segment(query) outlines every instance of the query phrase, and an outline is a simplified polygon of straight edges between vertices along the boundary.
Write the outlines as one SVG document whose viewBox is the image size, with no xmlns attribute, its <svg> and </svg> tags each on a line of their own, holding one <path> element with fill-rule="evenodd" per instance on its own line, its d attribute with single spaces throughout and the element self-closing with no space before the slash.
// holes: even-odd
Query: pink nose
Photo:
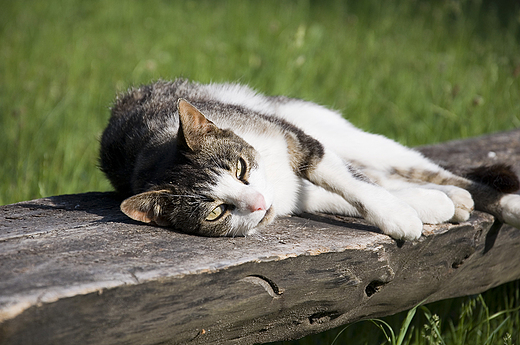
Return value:
<svg viewBox="0 0 520 345">
<path fill-rule="evenodd" d="M 254 198 L 252 202 L 248 205 L 249 210 L 252 212 L 261 211 L 266 210 L 266 207 L 265 200 L 262 194 L 258 193 Z"/>
</svg>

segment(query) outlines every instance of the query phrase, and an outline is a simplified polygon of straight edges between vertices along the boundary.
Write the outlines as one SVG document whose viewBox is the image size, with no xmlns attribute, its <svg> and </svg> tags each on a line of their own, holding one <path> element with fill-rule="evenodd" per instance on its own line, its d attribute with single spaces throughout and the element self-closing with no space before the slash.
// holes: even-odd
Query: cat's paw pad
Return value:
<svg viewBox="0 0 520 345">
<path fill-rule="evenodd" d="M 438 224 L 451 220 L 455 213 L 455 207 L 453 201 L 443 192 L 436 190 L 421 188 L 408 188 L 405 189 L 394 191 L 392 193 L 415 209 L 419 217 L 423 223 L 432 224 Z"/>
<path fill-rule="evenodd" d="M 456 223 L 466 221 L 470 218 L 471 213 L 474 209 L 474 202 L 472 197 L 470 193 L 462 188 L 455 188 L 445 193 L 452 200 L 455 206 L 455 212 L 453 216 L 449 221 Z"/>
<path fill-rule="evenodd" d="M 502 208 L 502 217 L 504 222 L 517 228 L 520 228 L 520 195 L 512 194 L 507 194 L 500 199 L 500 205 Z"/>
</svg>

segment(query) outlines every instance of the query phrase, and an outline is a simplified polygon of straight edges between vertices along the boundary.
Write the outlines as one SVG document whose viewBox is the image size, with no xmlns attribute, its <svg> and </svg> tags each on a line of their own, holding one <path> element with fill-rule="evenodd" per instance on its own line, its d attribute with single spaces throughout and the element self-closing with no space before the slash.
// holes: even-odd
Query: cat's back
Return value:
<svg viewBox="0 0 520 345">
<path fill-rule="evenodd" d="M 252 102 L 262 103 L 262 98 L 246 87 L 235 84 L 203 84 L 193 83 L 183 79 L 178 79 L 172 82 L 161 81 L 131 89 L 118 96 L 111 109 L 111 117 L 101 139 L 100 166 L 117 190 L 123 192 L 132 189 L 131 183 L 134 173 L 144 161 L 147 165 L 153 163 L 164 164 L 165 156 L 172 155 L 176 148 L 176 141 L 179 125 L 177 103 L 180 98 L 184 98 L 196 106 L 220 127 L 232 129 L 240 135 L 259 142 L 258 133 L 277 133 L 277 125 L 246 106 Z"/>
<path fill-rule="evenodd" d="M 208 84 L 204 85 L 194 84 L 186 84 L 197 90 L 196 94 L 203 99 L 211 99 L 226 104 L 245 108 L 256 114 L 261 114 L 271 121 L 284 126 L 283 121 L 300 129 L 318 139 L 327 141 L 331 131 L 339 127 L 342 131 L 355 129 L 340 113 L 315 103 L 300 99 L 283 96 L 270 96 L 259 93 L 245 85 L 230 83 L 222 84 Z"/>
<path fill-rule="evenodd" d="M 193 83 L 183 79 L 178 79 L 172 82 L 161 81 L 131 89 L 117 98 L 111 110 L 111 117 L 101 140 L 100 166 L 117 190 L 124 191 L 133 189 L 129 182 L 142 161 L 149 165 L 154 162 L 164 164 L 165 157 L 176 151 L 176 139 L 179 127 L 179 121 L 176 104 L 181 97 L 191 103 L 219 127 L 225 129 L 230 129 L 260 152 L 268 152 L 268 159 L 274 160 L 285 155 L 288 135 L 298 138 L 305 136 L 299 129 L 299 113 L 292 117 L 290 109 L 296 109 L 309 103 L 284 97 L 265 96 L 254 91 L 248 87 L 238 84 L 203 84 Z"/>
</svg>

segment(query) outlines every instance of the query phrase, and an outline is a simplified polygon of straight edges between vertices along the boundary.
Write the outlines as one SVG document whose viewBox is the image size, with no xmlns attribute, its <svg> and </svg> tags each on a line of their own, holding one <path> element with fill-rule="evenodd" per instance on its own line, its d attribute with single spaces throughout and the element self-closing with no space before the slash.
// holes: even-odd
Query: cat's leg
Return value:
<svg viewBox="0 0 520 345">
<path fill-rule="evenodd" d="M 397 190 L 390 190 L 390 193 L 402 200 L 415 209 L 421 221 L 428 224 L 437 224 L 452 220 L 454 216 L 455 210 L 454 204 L 446 194 L 440 191 L 410 185 L 405 188 Z M 301 212 L 322 212 L 357 217 L 362 217 L 356 208 L 339 195 L 328 191 L 304 179 L 304 181 L 299 198 L 298 210 Z"/>
<path fill-rule="evenodd" d="M 416 211 L 408 204 L 381 187 L 354 175 L 339 157 L 329 150 L 325 150 L 324 154 L 320 162 L 314 167 L 305 171 L 306 178 L 313 183 L 327 190 L 343 197 L 350 205 L 354 206 L 358 213 L 370 222 L 378 227 L 393 238 L 412 240 L 421 237 L 423 225 Z"/>
<path fill-rule="evenodd" d="M 358 212 L 356 208 L 349 203 L 342 197 L 335 193 L 330 192 L 314 184 L 307 180 L 303 180 L 301 191 L 298 200 L 297 212 L 306 212 L 310 213 L 321 212 L 342 215 L 356 217 L 362 217 L 362 215 Z"/>
<path fill-rule="evenodd" d="M 389 190 L 396 190 L 413 187 L 418 187 L 418 184 L 402 187 L 403 176 L 399 176 L 399 172 L 416 171 L 430 171 L 430 177 L 436 174 L 447 175 L 440 179 L 449 179 L 455 176 L 440 167 L 426 158 L 419 152 L 404 146 L 390 139 L 380 135 L 365 132 L 355 127 L 336 113 L 327 109 L 317 106 L 312 107 L 307 104 L 302 104 L 297 115 L 298 125 L 304 127 L 307 132 L 316 138 L 326 147 L 335 153 L 345 161 L 351 163 L 360 169 L 373 181 Z M 408 203 L 420 209 L 424 219 L 433 223 L 433 219 L 458 222 L 467 220 L 474 206 L 470 193 L 460 188 L 436 188 L 445 193 L 452 201 L 455 206 L 455 214 L 445 220 L 445 215 L 450 207 L 446 202 L 434 203 L 427 205 L 427 201 L 421 198 L 430 197 L 425 194 L 433 194 L 434 200 L 443 198 L 437 193 L 429 193 L 419 190 L 414 198 L 412 191 L 402 192 L 401 198 L 406 197 Z M 287 107 L 286 116 L 290 117 L 290 107 Z M 315 121 L 317 117 L 321 121 Z M 426 217 L 427 212 L 431 215 Z M 436 189 L 429 187 L 425 187 L 429 189 Z M 425 184 L 426 180 L 420 183 Z M 315 115 L 319 113 L 319 118 Z M 435 213 L 438 214 L 432 218 Z"/>
<path fill-rule="evenodd" d="M 374 181 L 388 189 L 397 190 L 391 184 L 395 177 L 409 179 L 406 175 L 410 172 L 428 172 L 423 176 L 413 176 L 411 180 L 418 185 L 432 183 L 426 188 L 440 190 L 450 198 L 455 206 L 455 212 L 452 221 L 463 221 L 468 219 L 473 208 L 492 213 L 500 219 L 514 226 L 520 226 L 520 195 L 515 195 L 498 193 L 490 188 L 484 188 L 468 180 L 448 172 L 426 158 L 420 153 L 383 136 L 369 133 L 360 130 L 341 117 L 339 113 L 308 102 L 286 100 L 282 102 L 277 102 L 273 108 L 274 113 L 302 129 L 308 134 L 317 139 L 328 149 L 332 151 L 346 162 L 351 162 L 360 169 Z"/>
<path fill-rule="evenodd" d="M 482 184 L 471 182 L 467 188 L 471 193 L 475 201 L 475 208 L 482 211 L 490 213 L 496 217 L 501 221 L 518 228 L 520 228 L 520 195 L 516 194 L 510 194 L 502 193 Z"/>
</svg>

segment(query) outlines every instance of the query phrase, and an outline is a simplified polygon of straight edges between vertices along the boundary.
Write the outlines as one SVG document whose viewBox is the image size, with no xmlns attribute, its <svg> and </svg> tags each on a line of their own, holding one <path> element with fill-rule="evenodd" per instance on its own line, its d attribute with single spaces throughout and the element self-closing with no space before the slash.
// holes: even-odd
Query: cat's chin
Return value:
<svg viewBox="0 0 520 345">
<path fill-rule="evenodd" d="M 266 225 L 270 223 L 274 220 L 275 216 L 275 213 L 272 205 L 271 207 L 269 207 L 264 216 L 258 224 L 258 226 L 261 226 Z"/>
<path fill-rule="evenodd" d="M 262 218 L 257 224 L 258 225 L 248 228 L 244 228 L 240 230 L 236 231 L 231 231 L 226 235 L 231 237 L 240 236 L 251 236 L 257 234 L 259 229 L 266 225 L 270 223 L 274 220 L 276 215 L 272 206 L 266 211 L 266 212 Z"/>
</svg>

